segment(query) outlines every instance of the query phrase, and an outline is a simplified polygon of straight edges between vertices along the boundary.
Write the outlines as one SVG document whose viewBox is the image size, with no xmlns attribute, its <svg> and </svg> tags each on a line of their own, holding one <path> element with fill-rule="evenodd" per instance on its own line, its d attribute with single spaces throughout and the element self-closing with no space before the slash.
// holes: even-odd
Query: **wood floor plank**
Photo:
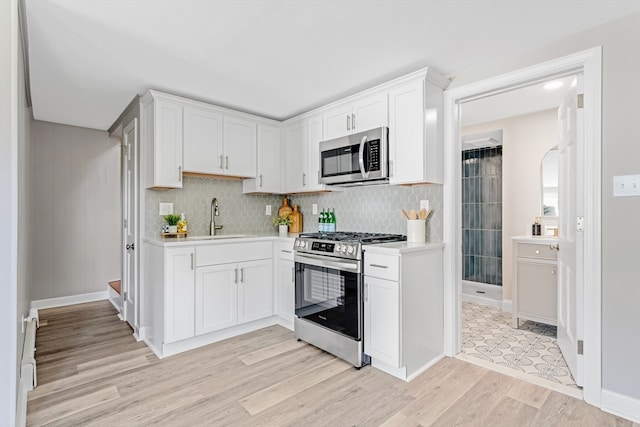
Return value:
<svg viewBox="0 0 640 427">
<path fill-rule="evenodd" d="M 269 327 L 160 360 L 142 343 L 136 342 L 129 327 L 119 319 L 108 301 L 40 311 L 41 326 L 36 338 L 39 385 L 28 396 L 28 426 L 136 426 L 151 425 L 174 426 L 362 426 L 495 425 L 640 427 L 565 395 L 506 376 L 454 358 L 444 358 L 409 384 L 368 366 L 358 370 L 316 347 L 296 341 L 292 332 L 279 326 Z"/>
<path fill-rule="evenodd" d="M 264 389 L 241 400 L 240 403 L 250 414 L 254 415 L 271 406 L 306 390 L 313 386 L 330 378 L 352 367 L 349 363 L 339 359 L 335 358 L 325 363 L 317 366 L 313 369 L 305 372 Z"/>
</svg>

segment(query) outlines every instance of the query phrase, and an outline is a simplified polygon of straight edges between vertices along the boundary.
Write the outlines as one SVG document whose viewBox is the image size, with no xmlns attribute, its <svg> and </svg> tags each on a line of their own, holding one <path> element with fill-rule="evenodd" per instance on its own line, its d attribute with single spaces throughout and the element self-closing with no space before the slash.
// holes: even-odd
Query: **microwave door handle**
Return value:
<svg viewBox="0 0 640 427">
<path fill-rule="evenodd" d="M 363 178 L 367 178 L 370 172 L 365 170 L 364 159 L 364 151 L 365 145 L 368 139 L 366 135 L 362 137 L 359 148 L 359 163 L 360 171 L 363 177 Z"/>
</svg>

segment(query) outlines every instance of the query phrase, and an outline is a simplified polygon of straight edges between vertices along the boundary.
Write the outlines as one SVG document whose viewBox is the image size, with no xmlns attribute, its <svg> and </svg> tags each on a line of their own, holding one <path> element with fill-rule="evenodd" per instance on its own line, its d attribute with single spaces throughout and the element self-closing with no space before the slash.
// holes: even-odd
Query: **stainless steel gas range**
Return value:
<svg viewBox="0 0 640 427">
<path fill-rule="evenodd" d="M 294 327 L 296 339 L 302 340 L 333 354 L 351 363 L 358 368 L 369 363 L 369 357 L 363 353 L 364 300 L 363 295 L 363 245 L 407 240 L 405 235 L 346 232 L 301 234 L 294 243 L 295 279 L 295 310 Z"/>
</svg>

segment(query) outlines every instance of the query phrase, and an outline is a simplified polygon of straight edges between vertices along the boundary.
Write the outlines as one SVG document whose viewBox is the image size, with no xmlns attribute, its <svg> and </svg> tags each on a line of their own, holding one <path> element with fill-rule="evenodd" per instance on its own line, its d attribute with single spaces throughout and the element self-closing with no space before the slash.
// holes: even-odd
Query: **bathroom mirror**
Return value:
<svg viewBox="0 0 640 427">
<path fill-rule="evenodd" d="M 543 158 L 541 164 L 542 203 L 541 210 L 542 216 L 547 217 L 558 217 L 558 187 L 559 165 L 559 157 L 557 146 L 550 149 Z"/>
</svg>

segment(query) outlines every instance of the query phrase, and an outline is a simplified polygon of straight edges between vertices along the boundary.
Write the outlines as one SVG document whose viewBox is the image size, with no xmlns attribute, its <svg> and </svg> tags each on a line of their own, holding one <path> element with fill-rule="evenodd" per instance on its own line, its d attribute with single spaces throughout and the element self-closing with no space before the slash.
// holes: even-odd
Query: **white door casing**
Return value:
<svg viewBox="0 0 640 427">
<path fill-rule="evenodd" d="M 583 133 L 583 123 L 582 110 L 577 107 L 577 95 L 582 93 L 582 76 L 577 76 L 567 93 L 558 111 L 559 193 L 559 224 L 558 253 L 557 338 L 559 346 L 577 385 L 582 386 L 583 357 L 578 352 L 578 340 L 583 340 L 583 278 L 581 277 L 583 248 L 582 232 L 577 230 L 577 217 L 582 215 L 583 206 L 582 197 L 575 197 L 583 192 L 581 175 L 583 175 L 582 164 L 576 160 L 582 157 Z"/>
<path fill-rule="evenodd" d="M 138 201 L 138 180 L 137 157 L 138 142 L 137 138 L 138 132 L 138 119 L 134 118 L 124 129 L 122 140 L 124 160 L 123 183 L 124 196 L 123 201 L 123 266 L 121 291 L 122 311 L 122 318 L 137 332 L 137 312 L 136 308 L 138 285 L 137 275 L 138 269 L 138 258 L 136 249 L 140 247 L 137 241 Z"/>
<path fill-rule="evenodd" d="M 600 46 L 458 87 L 446 90 L 444 96 L 445 184 L 443 189 L 445 214 L 444 229 L 445 252 L 444 267 L 445 274 L 444 321 L 445 355 L 454 357 L 461 348 L 460 324 L 461 316 L 461 166 L 459 156 L 461 150 L 460 105 L 471 100 L 556 77 L 581 74 L 584 78 L 584 149 L 577 163 L 583 166 L 583 193 L 578 196 L 583 198 L 584 208 L 584 256 L 582 276 L 584 295 L 584 311 L 582 316 L 584 324 L 584 359 L 583 398 L 588 403 L 600 408 L 602 399 L 601 332 L 601 266 L 601 136 L 602 48 Z"/>
</svg>

